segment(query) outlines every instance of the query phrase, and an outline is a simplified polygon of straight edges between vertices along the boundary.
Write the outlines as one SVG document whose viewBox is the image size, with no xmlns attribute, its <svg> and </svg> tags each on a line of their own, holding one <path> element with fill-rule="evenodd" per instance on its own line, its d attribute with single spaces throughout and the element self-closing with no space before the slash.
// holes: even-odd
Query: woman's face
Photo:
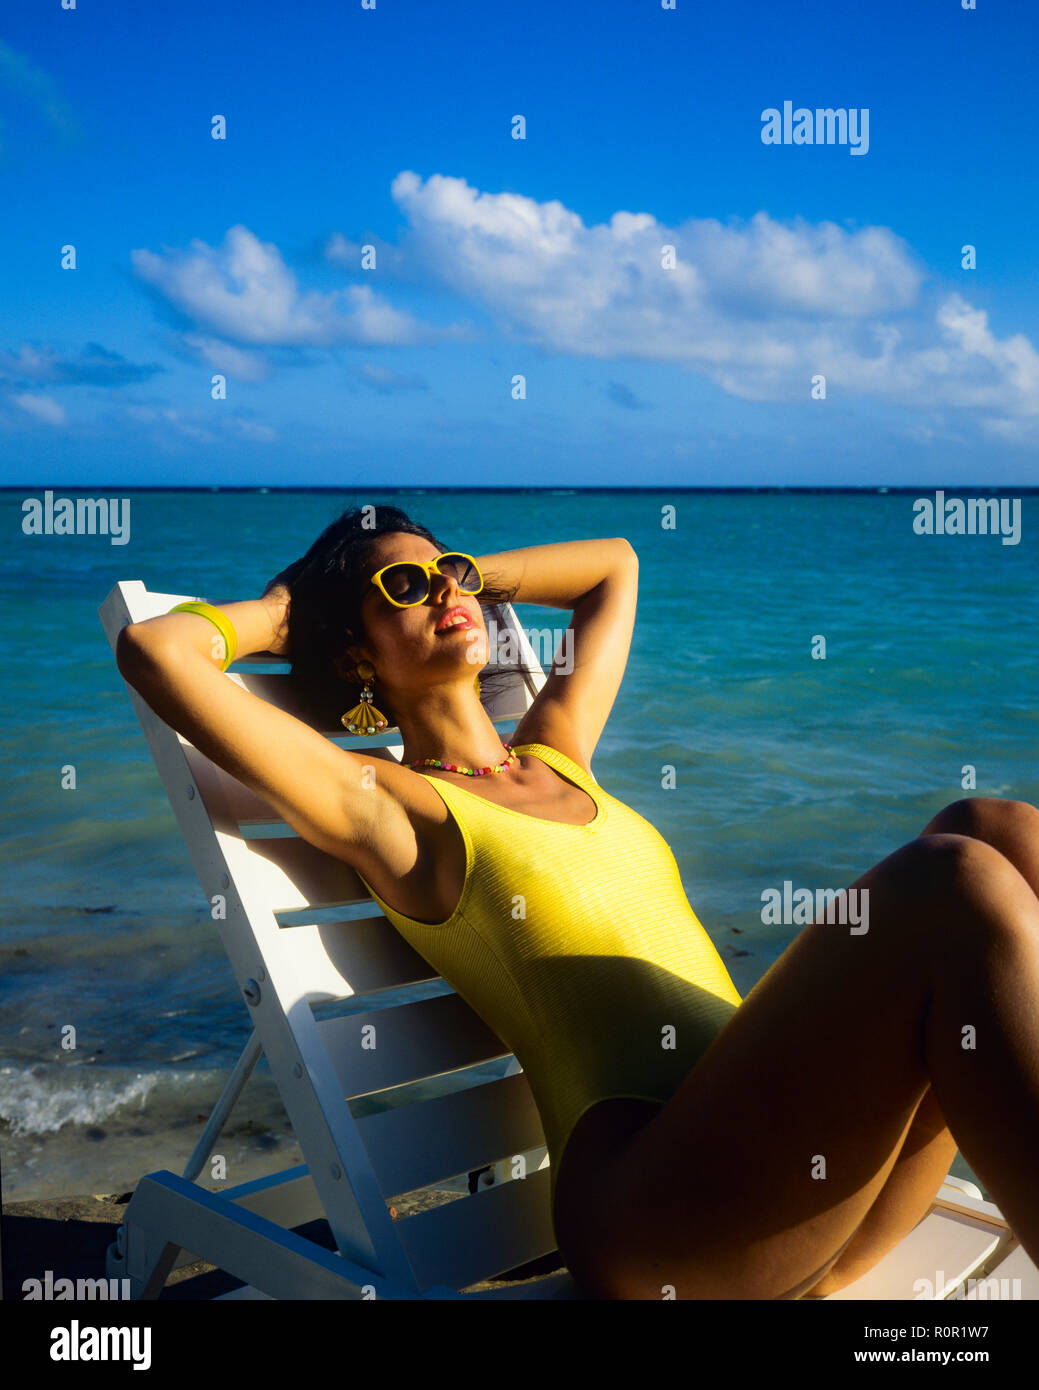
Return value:
<svg viewBox="0 0 1039 1390">
<path fill-rule="evenodd" d="M 364 640 L 348 650 L 351 659 L 371 661 L 379 682 L 392 691 L 420 693 L 435 684 L 469 673 L 475 676 L 488 660 L 488 637 L 481 606 L 476 596 L 460 589 L 454 577 L 434 572 L 430 577 L 430 591 L 425 601 L 402 609 L 390 603 L 378 587 L 370 583 L 370 577 L 385 566 L 400 559 L 428 563 L 441 553 L 428 539 L 408 533 L 386 533 L 374 539 L 367 568 L 368 582 L 361 603 Z M 471 622 L 436 629 L 452 610 L 461 610 Z"/>
</svg>

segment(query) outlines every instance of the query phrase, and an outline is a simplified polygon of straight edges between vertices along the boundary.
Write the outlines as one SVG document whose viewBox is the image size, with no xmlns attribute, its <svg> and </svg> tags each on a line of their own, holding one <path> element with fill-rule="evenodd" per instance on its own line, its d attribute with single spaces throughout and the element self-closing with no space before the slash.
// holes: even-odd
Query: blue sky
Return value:
<svg viewBox="0 0 1039 1390">
<path fill-rule="evenodd" d="M 835 5 L 829 0 L 711 4 L 704 0 L 540 0 L 522 5 L 338 0 L 86 4 L 66 12 L 54 0 L 0 18 L 0 170 L 8 215 L 0 222 L 0 481 L 13 484 L 499 485 L 1024 484 L 1039 482 L 1039 287 L 1034 102 L 1039 26 L 1031 0 Z M 869 112 L 868 151 L 837 144 L 763 145 L 762 111 L 792 105 Z M 977 269 L 961 268 L 961 246 L 977 246 Z M 213 115 L 227 118 L 227 140 L 211 139 Z M 227 399 L 211 399 L 213 374 L 227 378 Z M 60 248 L 72 244 L 78 268 L 60 269 Z M 363 245 L 376 247 L 376 269 L 360 268 Z M 526 117 L 526 139 L 511 138 L 514 115 Z M 515 375 L 526 378 L 526 400 L 511 398 Z M 816 375 L 826 376 L 826 399 L 811 397 Z"/>
</svg>

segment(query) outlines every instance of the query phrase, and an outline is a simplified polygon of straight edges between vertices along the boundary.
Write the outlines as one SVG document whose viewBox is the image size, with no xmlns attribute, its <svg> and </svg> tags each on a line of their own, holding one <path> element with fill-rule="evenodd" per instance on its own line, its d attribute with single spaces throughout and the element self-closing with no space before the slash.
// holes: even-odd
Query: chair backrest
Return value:
<svg viewBox="0 0 1039 1390">
<path fill-rule="evenodd" d="M 545 1146 L 544 1133 L 527 1081 L 514 1057 L 506 1075 L 429 1099 L 418 1099 L 355 1118 L 350 1101 L 391 1101 L 391 1090 L 512 1057 L 505 1045 L 391 926 L 351 868 L 297 837 L 266 802 L 217 766 L 156 716 L 136 690 L 127 686 L 234 970 L 337 1244 L 344 1256 L 419 1293 L 435 1287 L 460 1288 L 554 1250 L 547 1168 L 394 1221 L 387 1199 Z M 519 719 L 546 678 L 510 604 L 503 610 L 512 636 L 505 651 L 534 674 L 514 669 L 508 687 L 485 697 L 485 707 L 497 724 Z M 98 611 L 113 651 L 121 627 L 162 614 L 193 595 L 149 592 L 140 581 L 120 581 Z M 226 678 L 298 716 L 279 660 L 261 656 L 234 663 Z M 327 1018 L 329 1002 L 370 995 L 375 1005 L 386 991 L 437 986 L 439 995 Z M 321 730 L 343 747 L 362 748 L 374 759 L 400 757 L 400 735 L 395 729 L 372 739 L 349 738 L 340 730 Z"/>
</svg>

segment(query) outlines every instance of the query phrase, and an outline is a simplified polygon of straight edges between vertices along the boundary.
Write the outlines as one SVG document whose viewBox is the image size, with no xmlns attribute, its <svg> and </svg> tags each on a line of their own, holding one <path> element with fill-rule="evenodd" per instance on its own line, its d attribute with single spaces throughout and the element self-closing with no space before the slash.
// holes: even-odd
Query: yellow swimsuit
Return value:
<svg viewBox="0 0 1039 1390">
<path fill-rule="evenodd" d="M 588 793 L 598 809 L 593 821 L 582 826 L 547 821 L 501 806 L 446 780 L 429 777 L 459 827 L 465 843 L 466 876 L 457 908 L 445 922 L 427 925 L 400 914 L 369 889 L 391 923 L 501 1038 L 523 1066 L 540 1115 L 550 1156 L 552 1195 L 567 1139 L 585 1110 L 606 1098 L 627 1097 L 666 1102 L 742 1001 L 719 955 L 688 902 L 673 853 L 659 832 L 634 810 L 607 793 L 571 759 L 544 744 L 516 745 L 516 754 L 533 755 Z"/>
</svg>

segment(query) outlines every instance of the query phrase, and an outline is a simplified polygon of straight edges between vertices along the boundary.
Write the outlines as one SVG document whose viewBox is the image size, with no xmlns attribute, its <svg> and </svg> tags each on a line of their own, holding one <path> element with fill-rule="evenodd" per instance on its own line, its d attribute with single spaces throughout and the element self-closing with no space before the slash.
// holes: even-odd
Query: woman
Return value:
<svg viewBox="0 0 1039 1390">
<path fill-rule="evenodd" d="M 553 1218 L 561 1255 L 591 1295 L 615 1299 L 787 1299 L 824 1296 L 858 1278 L 910 1231 L 928 1209 L 959 1146 L 1036 1262 L 1039 1256 L 1039 812 L 1025 804 L 978 797 L 954 803 L 852 886 L 869 894 L 868 933 L 821 920 L 805 928 L 742 1001 L 683 894 L 672 854 L 655 829 L 593 781 L 588 768 L 624 673 L 636 609 L 638 559 L 623 538 L 549 544 L 475 557 L 475 569 L 395 508 L 364 509 L 342 516 L 256 600 L 226 604 L 219 613 L 177 612 L 125 628 L 116 650 L 120 670 L 164 720 L 274 807 L 301 836 L 356 868 L 395 924 L 517 1053 L 542 1116 L 552 1162 Z M 489 659 L 485 606 L 504 598 L 572 610 L 573 669 L 553 670 L 516 729 L 511 747 L 504 745 L 481 704 L 474 675 Z M 403 763 L 379 763 L 375 787 L 363 752 L 344 751 L 306 724 L 221 678 L 231 622 L 239 654 L 262 651 L 288 656 L 309 716 L 400 726 Z"/>
</svg>

